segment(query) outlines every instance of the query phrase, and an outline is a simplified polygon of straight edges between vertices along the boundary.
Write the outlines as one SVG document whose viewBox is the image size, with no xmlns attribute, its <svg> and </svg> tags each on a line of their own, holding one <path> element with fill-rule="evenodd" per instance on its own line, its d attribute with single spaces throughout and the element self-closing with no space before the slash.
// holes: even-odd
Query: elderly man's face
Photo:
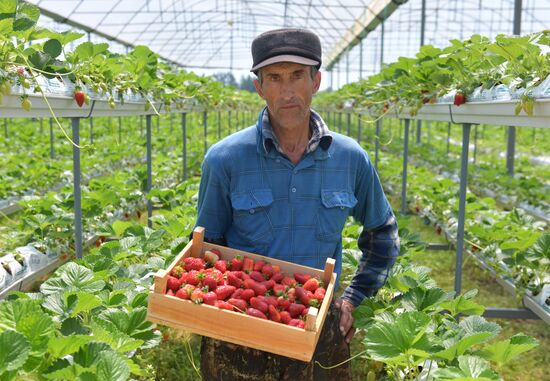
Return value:
<svg viewBox="0 0 550 381">
<path fill-rule="evenodd" d="M 318 71 L 312 79 L 311 72 L 311 67 L 300 64 L 287 62 L 283 62 L 266 66 L 261 69 L 261 77 L 262 81 L 255 80 L 254 83 L 258 94 L 266 101 L 270 116 L 272 118 L 271 123 L 278 127 L 287 128 L 297 128 L 305 126 L 309 126 L 309 113 L 312 97 L 318 90 L 320 85 L 321 76 Z"/>
</svg>

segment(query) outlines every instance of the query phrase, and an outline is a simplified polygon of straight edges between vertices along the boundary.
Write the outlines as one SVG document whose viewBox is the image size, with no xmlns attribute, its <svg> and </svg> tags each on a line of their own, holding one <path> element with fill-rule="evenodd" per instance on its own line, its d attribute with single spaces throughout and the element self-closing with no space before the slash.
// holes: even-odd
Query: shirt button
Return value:
<svg viewBox="0 0 550 381">
<path fill-rule="evenodd" d="M 340 209 L 343 210 L 346 208 L 343 206 L 341 206 Z"/>
<path fill-rule="evenodd" d="M 293 170 L 293 173 L 296 174 L 297 174 L 298 171 L 297 170 Z"/>
<path fill-rule="evenodd" d="M 254 214 L 255 212 L 255 210 L 254 209 L 250 209 L 249 212 L 250 214 Z"/>
<path fill-rule="evenodd" d="M 290 190 L 294 193 L 296 192 L 296 188 L 294 187 Z"/>
</svg>

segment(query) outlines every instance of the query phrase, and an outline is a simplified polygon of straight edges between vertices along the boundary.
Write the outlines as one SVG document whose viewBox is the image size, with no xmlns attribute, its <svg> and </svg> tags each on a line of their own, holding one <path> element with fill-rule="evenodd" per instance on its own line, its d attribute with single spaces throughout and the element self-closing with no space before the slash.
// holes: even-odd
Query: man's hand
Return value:
<svg viewBox="0 0 550 381">
<path fill-rule="evenodd" d="M 350 343 L 355 333 L 355 329 L 353 326 L 353 318 L 352 313 L 355 307 L 351 303 L 346 300 L 342 299 L 335 300 L 335 306 L 341 310 L 341 315 L 340 322 L 339 326 L 343 336 L 348 344 Z"/>
</svg>

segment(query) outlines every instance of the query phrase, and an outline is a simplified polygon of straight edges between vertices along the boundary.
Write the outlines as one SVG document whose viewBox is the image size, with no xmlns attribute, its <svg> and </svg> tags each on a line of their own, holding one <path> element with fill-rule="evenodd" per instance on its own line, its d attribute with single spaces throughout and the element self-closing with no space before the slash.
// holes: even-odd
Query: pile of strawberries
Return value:
<svg viewBox="0 0 550 381">
<path fill-rule="evenodd" d="M 256 261 L 250 258 L 237 256 L 229 260 L 221 259 L 221 251 L 214 249 L 205 252 L 204 258 L 186 257 L 174 268 L 168 277 L 166 294 L 191 301 L 197 304 L 203 303 L 223 309 L 244 313 L 257 318 L 267 319 L 300 328 L 304 328 L 304 321 L 310 307 L 320 307 L 326 291 L 319 279 L 303 273 L 295 273 L 293 278 L 282 273 L 279 266 L 270 264 L 260 260 Z"/>
</svg>

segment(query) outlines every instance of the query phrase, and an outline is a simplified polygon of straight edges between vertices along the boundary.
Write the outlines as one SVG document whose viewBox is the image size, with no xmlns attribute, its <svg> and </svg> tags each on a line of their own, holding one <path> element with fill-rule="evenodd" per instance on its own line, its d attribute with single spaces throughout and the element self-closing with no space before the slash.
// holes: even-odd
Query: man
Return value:
<svg viewBox="0 0 550 381">
<path fill-rule="evenodd" d="M 251 70 L 259 77 L 254 82 L 257 92 L 266 102 L 266 107 L 260 112 L 257 124 L 228 137 L 211 147 L 205 158 L 199 194 L 197 225 L 205 227 L 206 240 L 234 248 L 322 269 L 328 256 L 336 260 L 335 272 L 340 276 L 342 265 L 342 250 L 341 233 L 347 217 L 351 215 L 365 227 L 358 240 L 363 257 L 351 284 L 331 307 L 312 362 L 307 363 L 215 340 L 204 338 L 201 353 L 201 367 L 204 380 L 342 380 L 351 378 L 349 363 L 330 370 L 322 369 L 316 361 L 325 366 L 334 365 L 349 358 L 349 344 L 354 334 L 352 311 L 364 298 L 373 296 L 384 283 L 399 251 L 396 221 L 376 174 L 365 151 L 352 139 L 330 131 L 320 116 L 310 109 L 312 97 L 320 87 L 321 46 L 319 38 L 310 31 L 299 29 L 280 29 L 261 34 L 252 43 L 253 66 Z"/>
</svg>

